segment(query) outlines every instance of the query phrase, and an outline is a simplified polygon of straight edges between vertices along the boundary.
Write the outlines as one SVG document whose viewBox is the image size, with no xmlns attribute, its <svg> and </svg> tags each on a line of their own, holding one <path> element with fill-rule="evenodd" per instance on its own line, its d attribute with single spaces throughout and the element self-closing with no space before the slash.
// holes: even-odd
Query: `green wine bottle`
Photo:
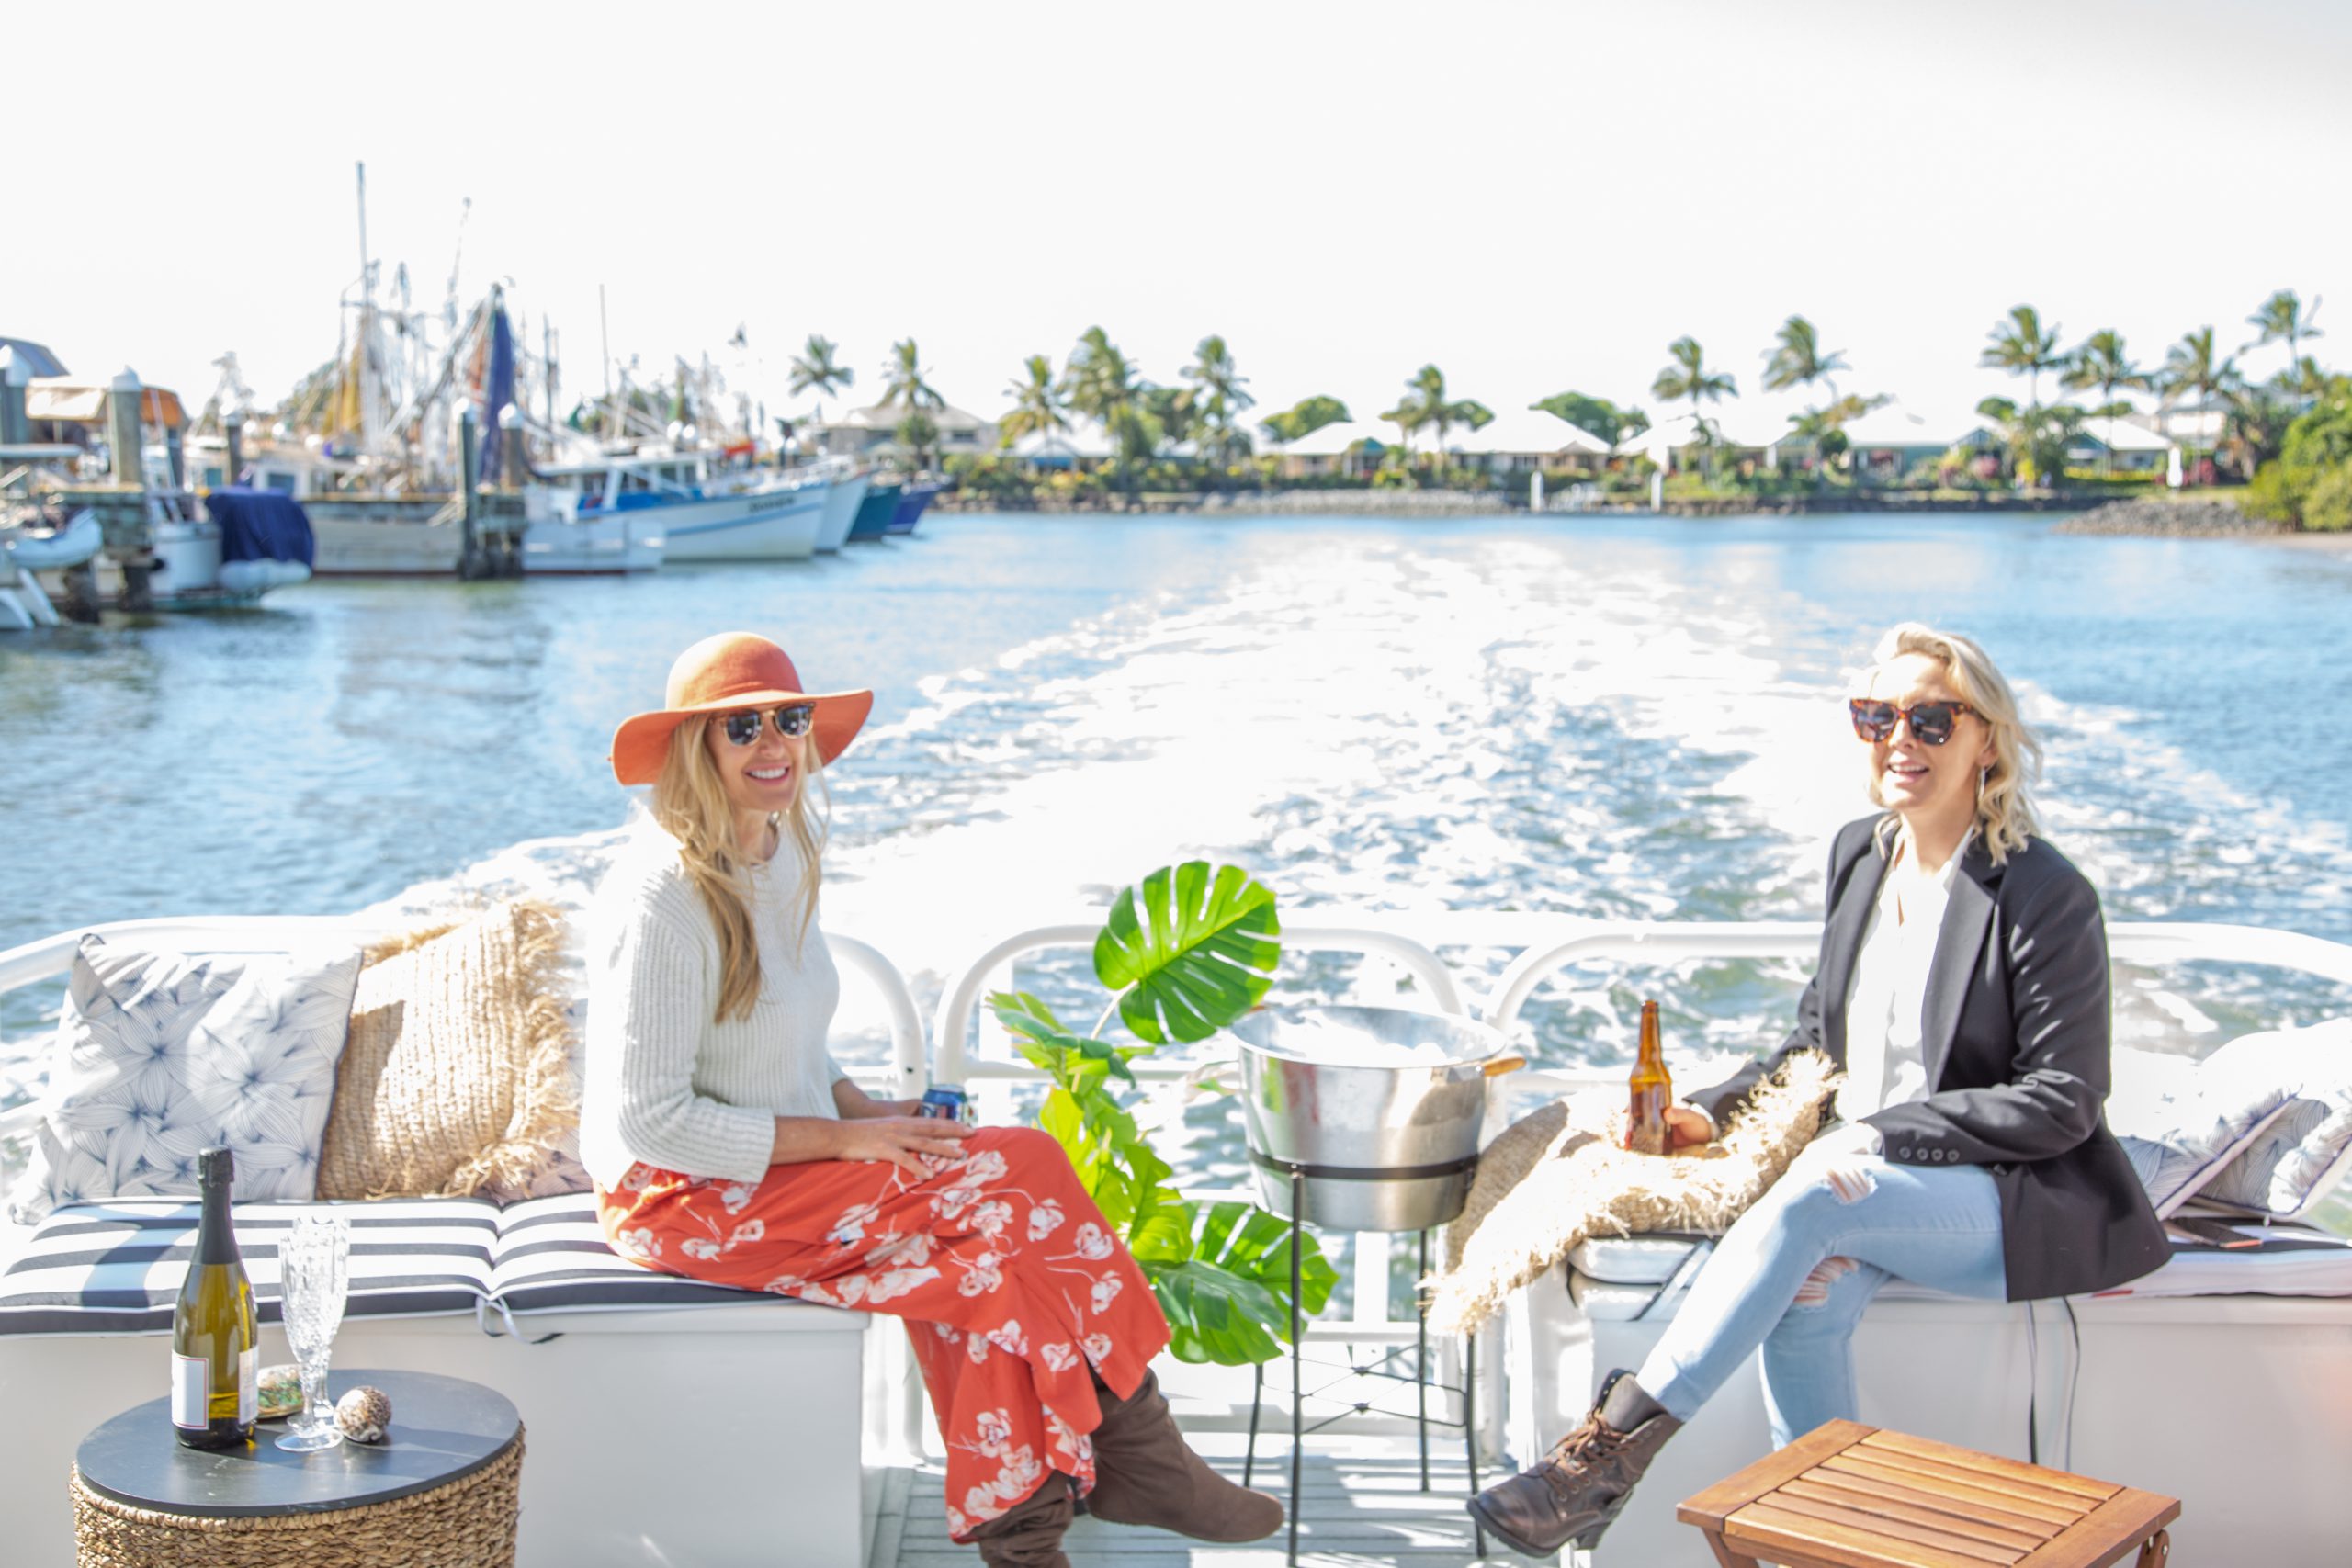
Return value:
<svg viewBox="0 0 2352 1568">
<path fill-rule="evenodd" d="M 233 1233 L 230 1209 L 234 1164 L 229 1148 L 214 1147 L 202 1150 L 199 1158 L 202 1205 L 199 1229 L 173 1317 L 172 1419 L 180 1443 L 191 1448 L 215 1450 L 251 1442 L 257 1416 L 257 1323 L 251 1291 Z"/>
</svg>

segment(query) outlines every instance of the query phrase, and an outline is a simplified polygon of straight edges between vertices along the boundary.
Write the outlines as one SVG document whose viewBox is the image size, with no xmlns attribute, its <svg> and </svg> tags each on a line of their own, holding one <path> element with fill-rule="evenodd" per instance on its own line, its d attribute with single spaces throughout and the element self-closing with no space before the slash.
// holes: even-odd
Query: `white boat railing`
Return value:
<svg viewBox="0 0 2352 1568">
<path fill-rule="evenodd" d="M 70 971 L 73 956 L 85 934 L 164 951 L 228 955 L 277 953 L 309 945 L 338 942 L 362 946 L 413 927 L 414 919 L 359 920 L 345 917 L 255 917 L 157 918 L 110 922 L 75 930 L 0 952 L 0 993 L 62 976 Z M 828 940 L 836 960 L 865 978 L 879 994 L 888 1017 L 894 1063 L 923 1060 L 923 1027 L 919 1006 L 900 970 L 879 949 L 857 938 L 829 931 Z M 0 1141 L 28 1132 L 39 1117 L 39 1105 L 28 1104 L 0 1111 Z"/>
<path fill-rule="evenodd" d="M 1550 914 L 1448 911 L 1414 916 L 1361 915 L 1351 923 L 1286 924 L 1282 940 L 1290 949 L 1361 952 L 1396 963 L 1425 987 L 1425 1005 L 1440 1011 L 1466 1014 L 1460 982 L 1435 949 L 1517 949 L 1476 1015 L 1510 1037 L 1537 990 L 1565 967 L 1593 962 L 1664 964 L 1726 960 L 1808 961 L 1818 952 L 1818 922 L 1608 921 Z M 1091 946 L 1101 928 L 1099 918 L 1036 927 L 1000 941 L 977 956 L 948 987 L 933 1018 L 932 1065 L 943 1082 L 1045 1082 L 1048 1075 L 1015 1055 L 1006 1032 L 978 1018 L 981 997 L 989 989 L 1012 989 L 1012 961 L 1047 949 Z M 2294 969 L 2352 986 L 2352 946 L 2295 933 L 2233 925 L 2185 922 L 2116 922 L 2108 928 L 2111 961 L 2147 965 L 2197 960 L 2256 964 Z M 1364 1232 L 1354 1238 L 1351 1285 L 1355 1326 L 1409 1333 L 1412 1322 L 1387 1318 L 1389 1236 Z M 1623 1066 L 1601 1069 L 1530 1069 L 1506 1079 L 1514 1097 L 1623 1083 Z M 1200 1073 L 1206 1065 L 1232 1059 L 1230 1052 L 1178 1065 L 1137 1062 L 1137 1077 L 1166 1082 Z M 977 1052 L 972 1043 L 975 1021 L 982 1021 Z M 921 1092 L 910 1076 L 904 1093 Z"/>
<path fill-rule="evenodd" d="M 1510 1036 L 1536 992 L 1562 969 L 1583 963 L 1661 964 L 1741 959 L 1804 963 L 1818 950 L 1817 922 L 1608 921 L 1538 913 L 1440 912 L 1414 915 L 1365 913 L 1285 927 L 1282 940 L 1293 951 L 1359 953 L 1394 965 L 1415 981 L 1418 1003 L 1438 1011 L 1480 1017 Z M 893 1095 L 912 1098 L 933 1083 L 1043 1083 L 1048 1075 L 1018 1057 L 1006 1032 L 980 1015 L 981 999 L 989 989 L 1011 989 L 1013 961 L 1040 951 L 1091 946 L 1102 926 L 1099 912 L 1083 919 L 1031 928 L 989 945 L 956 975 L 941 996 L 927 1049 L 920 1011 L 901 972 L 877 949 L 854 937 L 828 933 L 836 954 L 877 987 L 888 1011 Z M 326 940 L 366 942 L 408 924 L 306 917 L 227 917 L 121 921 L 85 928 L 0 953 L 0 993 L 62 976 L 85 931 L 173 951 L 263 953 Z M 2290 932 L 2207 922 L 2117 922 L 2107 928 L 2111 959 L 2134 965 L 2209 961 L 2281 966 L 2352 986 L 2352 946 Z M 1390 1235 L 1363 1232 L 1350 1248 L 1351 1321 L 1322 1332 L 1349 1339 L 1411 1337 L 1413 1321 L 1389 1317 Z M 1474 1010 L 1441 950 L 1513 951 L 1483 1006 Z M 1603 1070 L 1528 1070 L 1507 1079 L 1513 1094 L 1555 1093 L 1622 1081 L 1622 1067 Z M 1499 1449 L 1500 1357 L 1484 1356 L 1480 1369 L 1483 1447 Z M 1137 1077 L 1164 1083 L 1200 1072 L 1205 1063 L 1197 1056 L 1181 1065 L 1138 1062 Z M 0 1138 L 23 1134 L 39 1117 L 36 1106 L 0 1112 Z M 907 1432 L 921 1416 L 911 1403 L 898 1419 Z"/>
</svg>

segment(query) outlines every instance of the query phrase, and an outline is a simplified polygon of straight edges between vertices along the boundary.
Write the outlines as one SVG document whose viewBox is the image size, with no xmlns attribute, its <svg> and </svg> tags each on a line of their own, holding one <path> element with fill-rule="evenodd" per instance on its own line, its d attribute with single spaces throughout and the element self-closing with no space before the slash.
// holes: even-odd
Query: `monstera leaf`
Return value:
<svg viewBox="0 0 2352 1568">
<path fill-rule="evenodd" d="M 1203 1041 L 1235 1021 L 1264 997 L 1280 957 L 1279 927 L 1273 893 L 1239 868 L 1195 861 L 1157 870 L 1143 879 L 1139 890 L 1123 890 L 1094 948 L 1095 970 L 1102 982 L 1119 993 L 1120 1015 L 1136 1037 L 1155 1043 Z"/>
<path fill-rule="evenodd" d="M 1154 1247 L 1159 1236 L 1139 1237 L 1134 1251 L 1153 1285 L 1171 1330 L 1170 1350 L 1182 1360 L 1228 1365 L 1254 1364 L 1274 1359 L 1289 1337 L 1289 1227 L 1285 1222 L 1250 1203 L 1189 1203 L 1189 1227 L 1178 1245 Z M 1338 1274 L 1310 1234 L 1301 1232 L 1300 1293 L 1304 1318 L 1309 1322 L 1328 1303 Z"/>
<path fill-rule="evenodd" d="M 1136 1081 L 1127 1061 L 1139 1052 L 1134 1048 L 1119 1048 L 1099 1039 L 1078 1035 L 1066 1029 L 1046 1003 L 1027 992 L 990 993 L 988 1002 L 1001 1023 L 1021 1042 L 1024 1054 L 1039 1066 L 1057 1071 L 1057 1082 L 1062 1082 L 1064 1074 L 1083 1077 L 1086 1064 L 1099 1064 L 1104 1075 L 1117 1077 L 1133 1086 Z"/>
</svg>

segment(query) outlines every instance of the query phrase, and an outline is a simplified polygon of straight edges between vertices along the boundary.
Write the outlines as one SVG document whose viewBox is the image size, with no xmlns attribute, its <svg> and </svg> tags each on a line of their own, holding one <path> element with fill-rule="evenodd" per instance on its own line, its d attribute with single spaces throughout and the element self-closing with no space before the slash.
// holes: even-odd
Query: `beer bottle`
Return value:
<svg viewBox="0 0 2352 1568">
<path fill-rule="evenodd" d="M 1646 999 L 1641 1014 L 1638 1056 L 1629 1080 L 1630 1098 L 1624 1147 L 1635 1153 L 1660 1155 L 1669 1151 L 1667 1112 L 1672 1102 L 1672 1082 L 1663 1055 L 1657 1001 Z"/>
</svg>

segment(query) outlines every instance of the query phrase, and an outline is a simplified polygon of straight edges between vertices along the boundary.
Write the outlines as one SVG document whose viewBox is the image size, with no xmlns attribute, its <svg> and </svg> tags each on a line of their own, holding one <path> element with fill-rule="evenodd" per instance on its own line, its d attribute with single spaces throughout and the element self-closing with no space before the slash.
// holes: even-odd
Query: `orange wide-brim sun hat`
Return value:
<svg viewBox="0 0 2352 1568">
<path fill-rule="evenodd" d="M 870 689 L 815 694 L 803 691 L 793 662 L 778 645 L 754 634 L 732 632 L 708 637 L 684 651 L 670 668 L 663 708 L 629 716 L 615 731 L 610 760 L 616 777 L 624 786 L 654 784 L 664 766 L 673 735 L 681 723 L 694 715 L 771 708 L 804 701 L 816 707 L 812 732 L 822 763 L 830 765 L 851 743 L 871 711 L 874 697 Z"/>
</svg>

